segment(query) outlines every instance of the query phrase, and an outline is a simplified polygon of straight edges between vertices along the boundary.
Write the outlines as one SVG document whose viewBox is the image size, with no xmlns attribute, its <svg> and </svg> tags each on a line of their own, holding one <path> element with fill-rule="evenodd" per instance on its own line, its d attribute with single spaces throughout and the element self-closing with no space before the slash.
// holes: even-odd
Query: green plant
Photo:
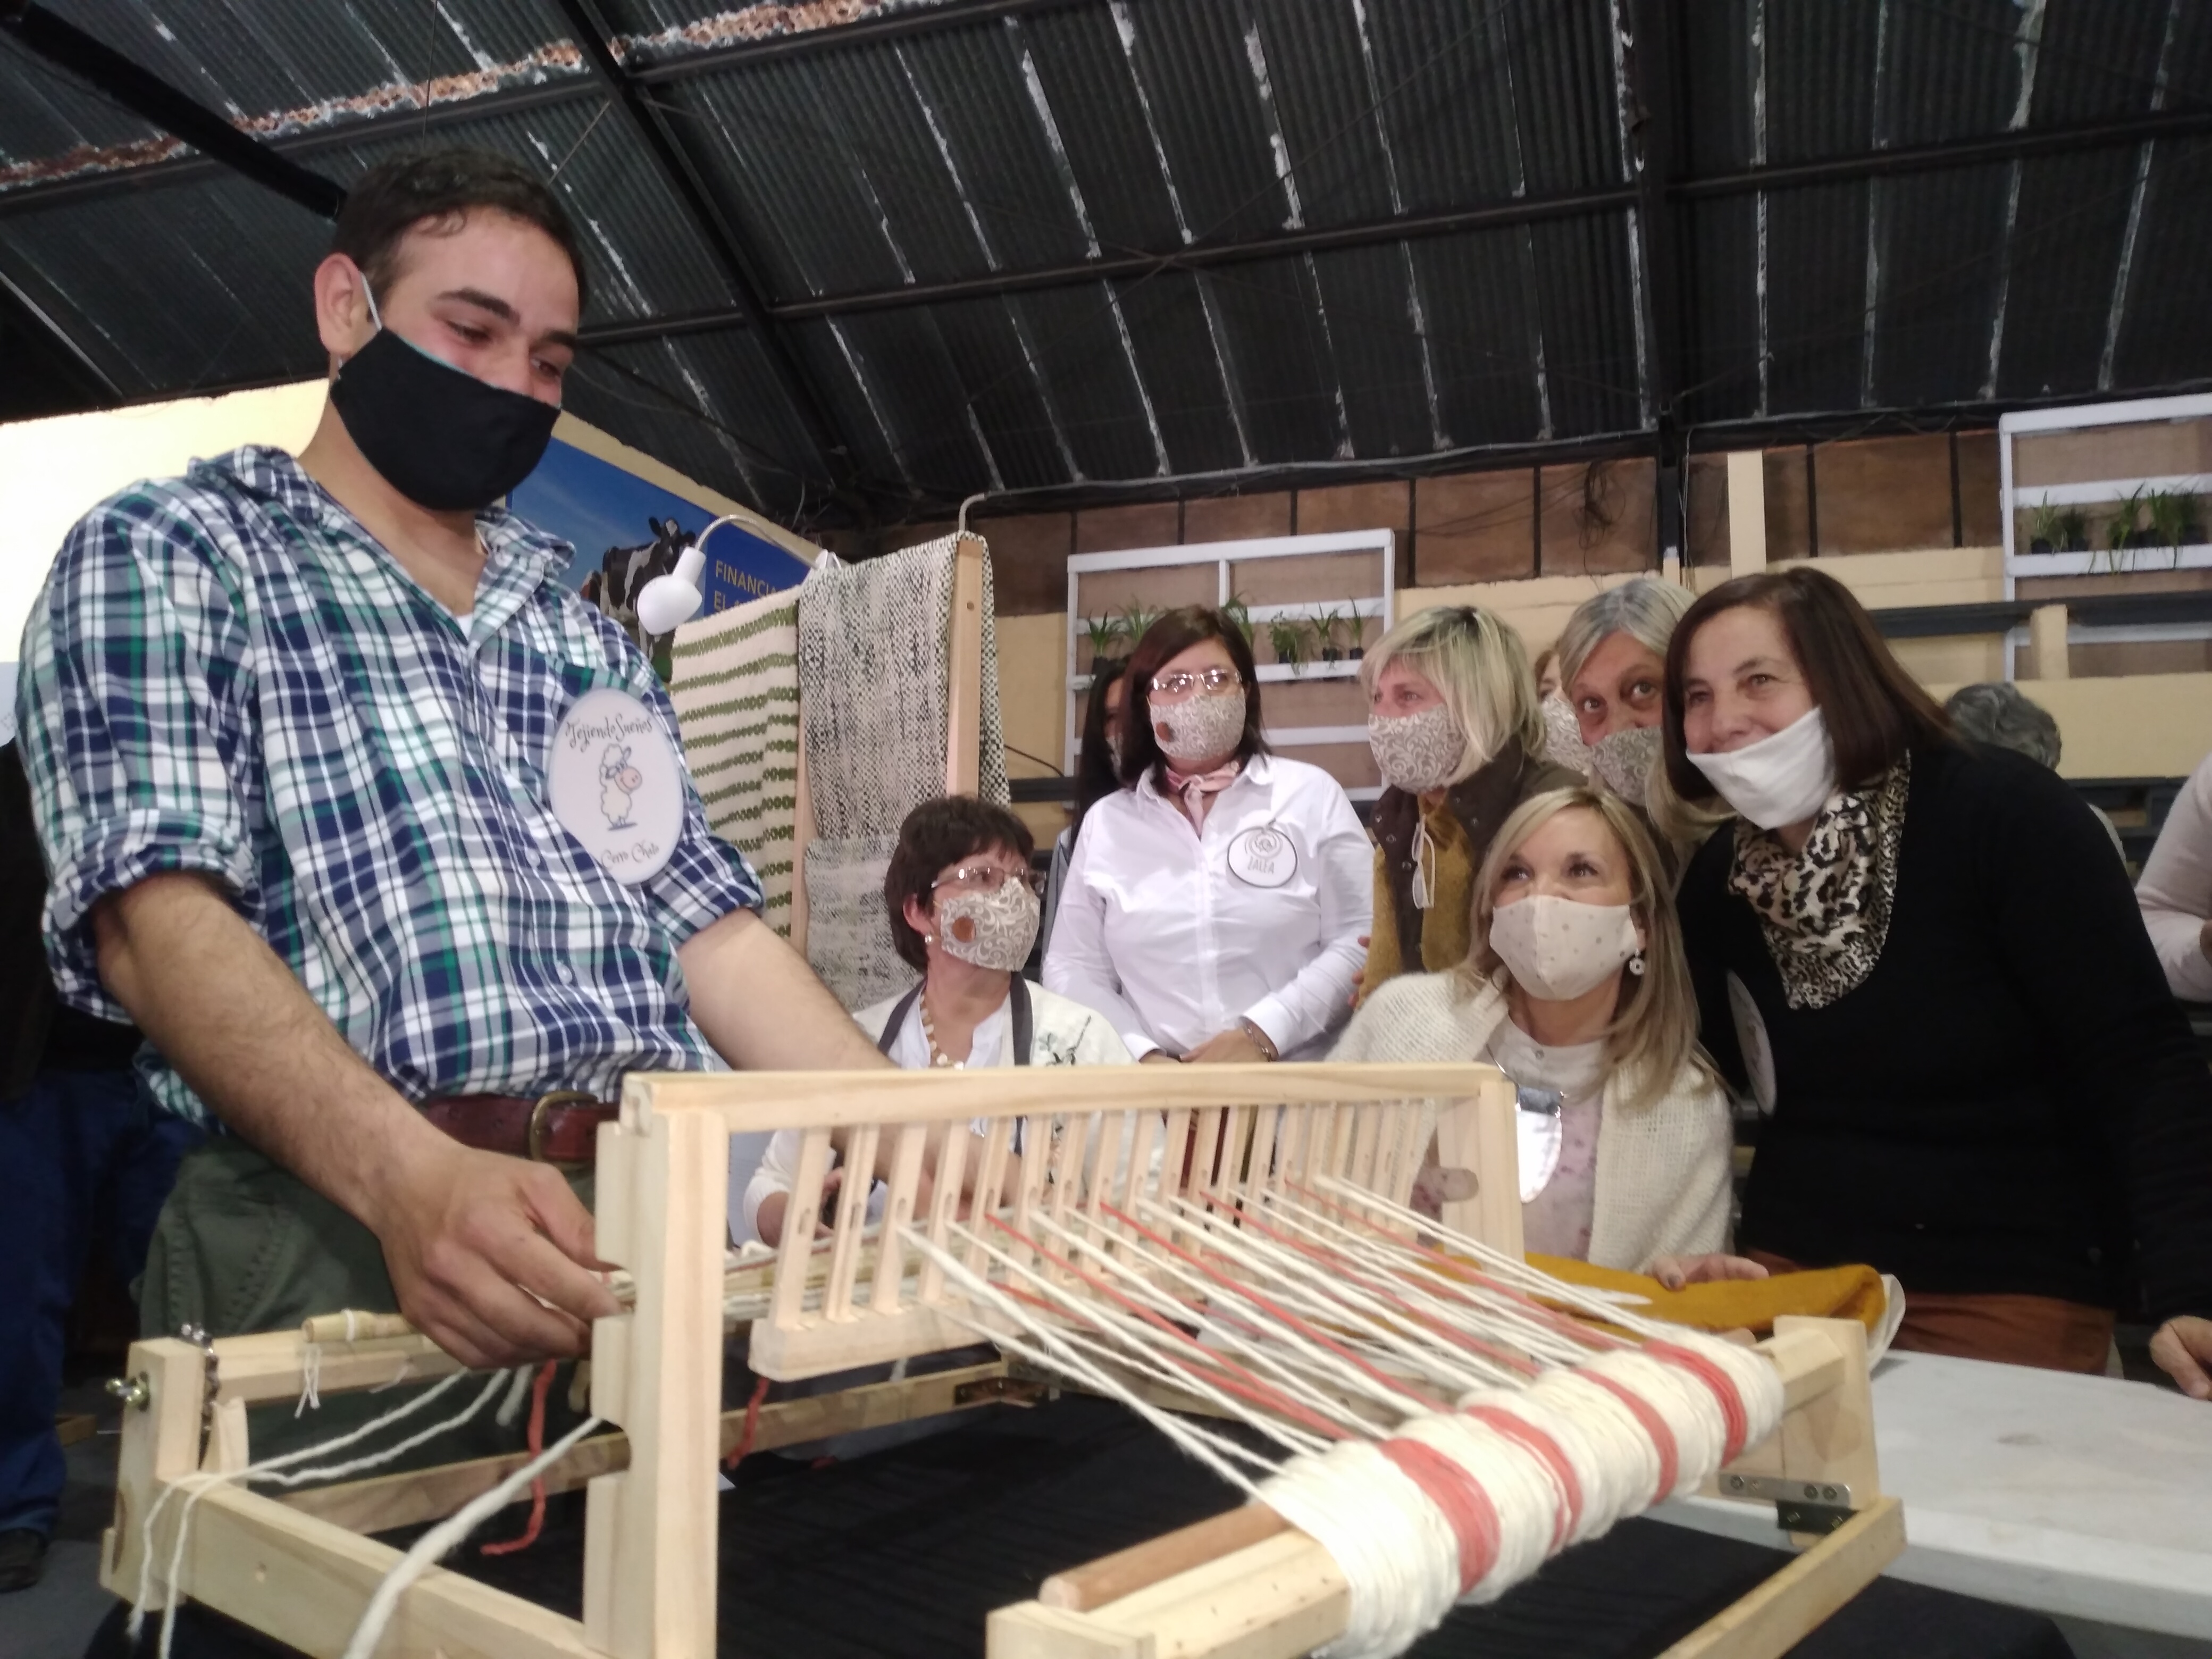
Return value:
<svg viewBox="0 0 2212 1659">
<path fill-rule="evenodd" d="M 1122 609 L 1120 622 L 1133 650 L 1146 633 L 1164 613 L 1158 609 L 1149 609 L 1136 602 L 1133 602 Z"/>
<path fill-rule="evenodd" d="M 1294 674 L 1305 659 L 1306 624 L 1299 619 L 1286 617 L 1272 619 L 1267 624 L 1270 641 L 1278 662 L 1292 668 Z"/>
<path fill-rule="evenodd" d="M 1249 612 L 1249 603 L 1243 594 L 1233 595 L 1220 606 L 1222 612 L 1243 635 L 1249 648 L 1255 640 L 1255 626 Z"/>
<path fill-rule="evenodd" d="M 1316 613 L 1311 621 L 1322 659 L 1326 661 L 1337 660 L 1340 655 L 1339 638 L 1344 625 L 1344 617 L 1339 610 L 1330 607 Z"/>
<path fill-rule="evenodd" d="M 1085 619 L 1085 631 L 1094 662 L 1114 655 L 1113 647 L 1121 636 L 1123 625 L 1119 620 L 1109 616 Z"/>
<path fill-rule="evenodd" d="M 2028 516 L 2031 543 L 2041 543 L 2045 549 L 2055 550 L 2059 548 L 2062 532 L 2061 511 L 2056 505 L 2046 502 L 2031 509 Z"/>
<path fill-rule="evenodd" d="M 2153 491 L 2146 500 L 2152 529 L 2158 544 L 2177 550 L 2183 545 L 2197 505 L 2196 496 L 2185 492 Z"/>
<path fill-rule="evenodd" d="M 2079 507 L 2069 507 L 2059 514 L 2056 521 L 2060 534 L 2052 545 L 2060 550 L 2075 552 L 2087 551 L 2089 545 L 2089 534 L 2087 516 Z"/>
<path fill-rule="evenodd" d="M 2144 489 L 2139 487 L 2118 502 L 2113 520 L 2108 528 L 2109 545 L 2112 550 L 2117 552 L 2127 547 L 2141 530 L 2140 518 L 2144 501 Z"/>
</svg>

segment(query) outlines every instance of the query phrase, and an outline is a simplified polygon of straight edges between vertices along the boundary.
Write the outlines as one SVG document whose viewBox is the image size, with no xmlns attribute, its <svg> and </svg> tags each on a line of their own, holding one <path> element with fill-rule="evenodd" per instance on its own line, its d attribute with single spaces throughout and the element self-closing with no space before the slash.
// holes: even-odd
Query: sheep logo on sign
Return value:
<svg viewBox="0 0 2212 1659">
<path fill-rule="evenodd" d="M 1290 880 L 1297 869 L 1297 855 L 1291 838 L 1270 825 L 1245 830 L 1231 842 L 1227 857 L 1230 872 L 1249 884 L 1266 888 L 1279 888 Z"/>
</svg>

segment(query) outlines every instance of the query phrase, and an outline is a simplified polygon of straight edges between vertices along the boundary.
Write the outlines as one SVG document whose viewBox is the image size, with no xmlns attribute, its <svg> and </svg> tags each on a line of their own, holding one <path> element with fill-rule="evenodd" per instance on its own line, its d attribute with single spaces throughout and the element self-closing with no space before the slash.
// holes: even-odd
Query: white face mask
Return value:
<svg viewBox="0 0 2212 1659">
<path fill-rule="evenodd" d="M 1646 802 L 1651 775 L 1659 760 L 1663 739 L 1661 727 L 1631 727 L 1603 736 L 1591 750 L 1593 773 L 1615 793 L 1632 804 L 1641 805 Z"/>
<path fill-rule="evenodd" d="M 1149 712 L 1158 748 L 1177 767 L 1224 758 L 1235 751 L 1243 735 L 1246 714 L 1246 693 L 1242 685 L 1212 696 L 1201 692 L 1178 704 L 1150 707 Z"/>
<path fill-rule="evenodd" d="M 1725 753 L 1689 754 L 1688 757 L 1739 815 L 1764 830 L 1811 820 L 1838 790 L 1835 756 L 1821 710 L 1817 706 L 1791 725 L 1741 749 Z"/>
<path fill-rule="evenodd" d="M 1407 793 L 1419 793 L 1443 787 L 1455 778 L 1466 757 L 1467 742 L 1444 705 L 1441 702 L 1412 714 L 1391 717 L 1370 713 L 1367 726 L 1370 745 L 1383 781 Z"/>
<path fill-rule="evenodd" d="M 1641 953 L 1631 907 L 1593 905 L 1540 893 L 1497 908 L 1492 917 L 1488 943 L 1522 990 L 1540 1000 L 1569 1000 L 1592 991 Z M 1632 971 L 1642 971 L 1639 959 Z"/>
<path fill-rule="evenodd" d="M 978 968 L 1013 972 L 1025 965 L 1040 927 L 1041 902 L 1026 881 L 1008 878 L 993 893 L 961 890 L 939 899 L 936 907 L 938 941 L 947 954 Z"/>
</svg>

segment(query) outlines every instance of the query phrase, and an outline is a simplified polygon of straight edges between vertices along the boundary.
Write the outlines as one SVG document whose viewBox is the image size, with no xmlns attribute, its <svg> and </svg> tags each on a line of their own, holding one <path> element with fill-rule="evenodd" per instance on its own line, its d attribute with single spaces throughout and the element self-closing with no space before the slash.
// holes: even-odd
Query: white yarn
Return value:
<svg viewBox="0 0 2212 1659">
<path fill-rule="evenodd" d="M 295 1406 L 295 1419 L 299 1419 L 305 1409 L 312 1407 L 319 1410 L 320 1406 L 319 1386 L 321 1347 L 317 1342 L 305 1342 L 302 1347 L 301 1389 L 298 1402 Z"/>
<path fill-rule="evenodd" d="M 1454 1414 L 1436 1413 L 1409 1420 L 1395 1437 L 1425 1443 L 1471 1474 L 1490 1499 L 1498 1518 L 1498 1557 L 1462 1599 L 1471 1603 L 1489 1603 L 1540 1568 L 1550 1553 L 1555 1513 L 1553 1485 L 1535 1454 L 1478 1420 Z M 1452 1566 L 1462 1569 L 1455 1547 Z"/>
<path fill-rule="evenodd" d="M 371 1599 L 347 1647 L 343 1659 L 371 1659 L 400 1597 L 410 1584 L 485 1519 L 508 1503 L 586 1436 L 602 1425 L 599 1418 L 588 1418 L 489 1491 L 477 1498 L 420 1538 L 386 1576 Z"/>
<path fill-rule="evenodd" d="M 289 1468 L 312 1459 L 357 1443 L 427 1407 L 469 1375 L 458 1370 L 416 1397 L 333 1440 L 275 1456 L 234 1471 L 187 1473 L 166 1484 L 141 1522 L 139 1582 L 125 1632 L 135 1644 L 141 1634 L 153 1588 L 154 1539 L 156 1524 L 170 1498 L 180 1491 L 185 1494 L 170 1559 L 167 1582 L 172 1594 L 165 1607 L 159 1646 L 159 1659 L 168 1659 L 179 1597 L 176 1592 L 192 1508 L 205 1492 L 240 1480 L 280 1480 L 273 1472 Z M 372 1466 L 398 1455 L 413 1445 L 472 1416 L 489 1395 L 490 1389 L 462 1414 L 385 1452 L 342 1469 Z M 503 1381 L 504 1372 L 495 1375 L 493 1387 Z M 331 1473 L 319 1469 L 298 1479 Z"/>
<path fill-rule="evenodd" d="M 495 1416 L 495 1422 L 502 1429 L 511 1429 L 519 1419 L 530 1394 L 533 1368 L 526 1365 L 516 1367 L 506 1396 Z"/>
<path fill-rule="evenodd" d="M 1258 1497 L 1293 1525 L 1322 1544 L 1343 1573 L 1350 1589 L 1349 1619 L 1344 1634 L 1315 1652 L 1322 1659 L 1380 1659 L 1400 1652 L 1438 1622 L 1458 1593 L 1456 1541 L 1447 1519 L 1417 1485 L 1370 1443 L 1349 1441 L 1320 1457 L 1293 1458 L 1259 1489 Z"/>
</svg>

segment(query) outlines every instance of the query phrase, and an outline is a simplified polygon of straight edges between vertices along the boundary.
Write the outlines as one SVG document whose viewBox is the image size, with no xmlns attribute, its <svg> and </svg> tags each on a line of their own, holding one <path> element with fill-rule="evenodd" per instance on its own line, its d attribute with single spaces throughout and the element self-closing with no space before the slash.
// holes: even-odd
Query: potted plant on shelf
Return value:
<svg viewBox="0 0 2212 1659">
<path fill-rule="evenodd" d="M 1124 607 L 1119 620 L 1119 624 L 1133 652 L 1147 630 L 1164 613 L 1159 610 L 1147 608 L 1134 601 Z"/>
<path fill-rule="evenodd" d="M 1093 666 L 1115 654 L 1114 648 L 1121 637 L 1123 627 L 1118 619 L 1109 616 L 1086 619 L 1085 625 Z"/>
<path fill-rule="evenodd" d="M 2063 532 L 2061 525 L 2061 510 L 2055 505 L 2046 502 L 2032 508 L 2029 514 L 2030 552 L 2033 554 L 2047 554 L 2058 550 Z"/>
<path fill-rule="evenodd" d="M 1318 645 L 1320 659 L 1325 663 L 1335 663 L 1342 659 L 1342 651 L 1338 643 L 1338 637 L 1342 627 L 1342 616 L 1335 608 L 1330 607 L 1321 611 L 1315 617 L 1313 624 Z"/>
<path fill-rule="evenodd" d="M 1267 625 L 1270 641 L 1277 661 L 1290 668 L 1294 677 L 1300 672 L 1305 658 L 1305 623 L 1293 617 L 1279 617 L 1270 620 Z"/>
<path fill-rule="evenodd" d="M 2203 542 L 2204 535 L 2202 525 L 2197 521 L 2198 498 L 2187 492 L 2154 491 L 2147 499 L 2152 532 L 2156 544 L 2173 550 L 2178 556 L 2180 548 Z"/>
<path fill-rule="evenodd" d="M 2079 507 L 2069 507 L 2058 514 L 2056 522 L 2058 533 L 2057 550 L 2068 552 L 2085 552 L 2090 550 L 2089 532 L 2087 516 Z"/>
<path fill-rule="evenodd" d="M 1222 612 L 1242 635 L 1248 647 L 1253 644 L 1255 638 L 1255 625 L 1249 612 L 1249 602 L 1243 595 L 1235 593 L 1220 606 Z"/>
</svg>

